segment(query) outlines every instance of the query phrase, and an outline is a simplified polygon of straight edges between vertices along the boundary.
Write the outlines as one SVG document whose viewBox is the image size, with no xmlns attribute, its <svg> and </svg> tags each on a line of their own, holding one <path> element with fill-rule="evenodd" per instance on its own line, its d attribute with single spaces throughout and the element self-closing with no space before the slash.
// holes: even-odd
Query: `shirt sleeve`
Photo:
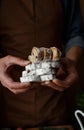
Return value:
<svg viewBox="0 0 84 130">
<path fill-rule="evenodd" d="M 66 0 L 64 1 L 68 1 L 64 3 L 65 19 L 64 24 L 65 22 L 64 33 L 64 37 L 65 49 L 65 53 L 71 48 L 74 46 L 78 46 L 82 48 L 84 48 L 84 31 L 82 19 L 80 8 L 80 5 L 79 0 Z"/>
</svg>

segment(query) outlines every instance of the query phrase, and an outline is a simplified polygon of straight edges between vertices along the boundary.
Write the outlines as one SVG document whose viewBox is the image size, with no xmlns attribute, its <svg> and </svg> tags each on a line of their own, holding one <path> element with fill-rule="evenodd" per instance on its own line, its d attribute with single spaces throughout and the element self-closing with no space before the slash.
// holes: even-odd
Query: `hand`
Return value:
<svg viewBox="0 0 84 130">
<path fill-rule="evenodd" d="M 63 91 L 67 88 L 71 86 L 73 83 L 74 85 L 74 81 L 75 83 L 78 79 L 78 75 L 74 61 L 71 60 L 67 58 L 62 58 L 60 62 L 60 67 L 57 72 L 56 77 L 56 78 L 51 81 L 45 82 L 41 84 L 44 85 L 45 85 L 59 91 Z"/>
<path fill-rule="evenodd" d="M 29 61 L 26 61 L 17 57 L 11 56 L 7 56 L 5 57 L 0 59 L 0 81 L 3 86 L 7 88 L 11 91 L 16 94 L 19 93 L 27 91 L 31 86 L 31 83 L 25 83 L 15 82 L 9 75 L 9 71 L 7 70 L 10 70 L 11 66 L 15 65 L 24 66 L 29 64 Z"/>
</svg>

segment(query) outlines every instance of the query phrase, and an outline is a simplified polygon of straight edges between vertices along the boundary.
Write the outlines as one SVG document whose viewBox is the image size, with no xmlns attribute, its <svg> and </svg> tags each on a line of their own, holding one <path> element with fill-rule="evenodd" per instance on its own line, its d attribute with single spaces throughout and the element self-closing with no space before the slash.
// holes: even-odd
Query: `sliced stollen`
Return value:
<svg viewBox="0 0 84 130">
<path fill-rule="evenodd" d="M 31 75 L 36 75 L 36 70 L 33 70 L 29 72 L 27 71 L 22 71 L 22 77 L 25 77 Z"/>
<path fill-rule="evenodd" d="M 56 77 L 52 74 L 48 74 L 50 75 L 44 75 L 40 76 L 41 80 L 42 81 L 46 81 L 53 80 L 54 77 Z"/>
<path fill-rule="evenodd" d="M 36 75 L 40 75 L 39 76 L 41 75 L 50 74 L 55 74 L 56 73 L 55 70 L 54 70 L 50 68 L 42 68 L 40 69 L 36 69 Z"/>
<path fill-rule="evenodd" d="M 61 57 L 62 53 L 61 52 L 58 48 L 54 47 L 50 47 L 50 49 L 52 52 L 53 53 L 52 60 L 57 60 Z"/>
<path fill-rule="evenodd" d="M 42 48 L 34 47 L 33 46 L 31 53 L 32 54 L 28 56 L 28 59 L 33 63 L 38 61 L 43 60 L 43 49 Z"/>
<path fill-rule="evenodd" d="M 46 62 L 41 62 L 41 67 L 44 68 L 58 68 L 60 65 L 59 61 L 46 61 L 48 62 L 44 61 Z"/>
<path fill-rule="evenodd" d="M 36 65 L 33 63 L 25 66 L 25 70 L 28 71 L 35 70 L 36 69 Z"/>
<path fill-rule="evenodd" d="M 31 53 L 32 54 L 28 56 L 28 58 L 31 63 L 32 64 L 29 64 L 25 66 L 25 70 L 22 73 L 22 77 L 20 77 L 20 82 L 32 82 L 47 81 L 51 80 L 56 77 L 55 76 L 55 75 L 57 71 L 60 66 L 60 59 L 62 54 L 60 50 L 58 48 L 54 47 L 47 48 L 43 47 L 33 47 Z"/>
<path fill-rule="evenodd" d="M 20 77 L 20 82 L 40 82 L 41 80 L 39 76 L 34 75 L 30 75 L 26 77 Z"/>
</svg>

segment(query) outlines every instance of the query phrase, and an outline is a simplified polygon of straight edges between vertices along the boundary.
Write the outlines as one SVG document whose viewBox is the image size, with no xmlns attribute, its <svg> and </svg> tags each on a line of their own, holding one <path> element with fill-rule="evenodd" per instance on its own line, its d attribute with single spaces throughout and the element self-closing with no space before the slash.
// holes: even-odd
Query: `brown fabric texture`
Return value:
<svg viewBox="0 0 84 130">
<path fill-rule="evenodd" d="M 0 44 L 1 48 L 2 46 L 3 56 L 10 55 L 17 56 L 22 58 L 27 59 L 27 58 L 31 51 L 32 47 L 36 46 L 39 47 L 43 47 L 41 46 L 48 47 L 55 46 L 61 49 L 62 40 L 63 26 L 64 25 L 63 20 L 63 15 L 60 1 L 58 0 L 3 0 L 2 3 L 0 14 L 1 19 L 0 22 L 0 33 L 1 39 Z M 2 124 L 0 124 L 1 125 L 3 125 L 7 127 L 18 127 L 16 126 L 30 127 L 42 125 L 46 124 L 50 125 L 63 124 L 67 115 L 63 112 L 66 110 L 65 106 L 65 102 L 63 97 L 63 93 L 58 92 L 50 88 L 41 86 L 38 86 L 24 93 L 16 95 L 14 94 L 4 87 L 1 87 L 2 98 L 3 116 Z M 24 69 L 18 66 L 13 66 L 15 67 L 11 70 L 11 74 L 16 81 L 18 81 L 21 74 L 22 69 Z"/>
</svg>

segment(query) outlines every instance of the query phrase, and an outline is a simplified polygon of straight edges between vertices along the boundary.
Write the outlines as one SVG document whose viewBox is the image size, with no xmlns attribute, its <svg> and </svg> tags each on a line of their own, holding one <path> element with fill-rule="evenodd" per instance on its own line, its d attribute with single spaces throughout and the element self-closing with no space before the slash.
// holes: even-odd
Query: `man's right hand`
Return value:
<svg viewBox="0 0 84 130">
<path fill-rule="evenodd" d="M 27 61 L 26 61 L 20 58 L 8 55 L 8 56 L 5 57 L 0 59 L 0 81 L 3 86 L 7 88 L 11 91 L 16 94 L 19 93 L 25 92 L 26 91 L 31 87 L 31 83 L 25 83 L 15 82 L 9 75 L 8 69 L 12 68 L 10 67 L 14 65 L 25 66 L 27 65 L 31 62 Z"/>
</svg>

